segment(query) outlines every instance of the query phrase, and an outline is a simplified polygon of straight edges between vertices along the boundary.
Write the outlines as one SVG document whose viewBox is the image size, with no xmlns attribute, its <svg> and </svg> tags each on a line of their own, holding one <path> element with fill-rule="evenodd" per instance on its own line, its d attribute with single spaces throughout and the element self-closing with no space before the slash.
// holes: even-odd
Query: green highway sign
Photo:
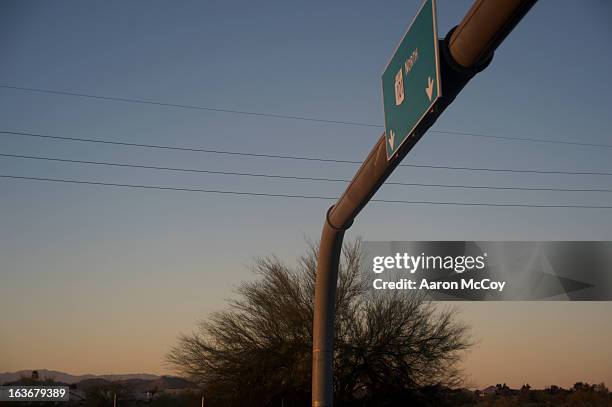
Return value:
<svg viewBox="0 0 612 407">
<path fill-rule="evenodd" d="M 387 159 L 391 158 L 398 150 L 402 143 L 410 137 L 415 128 L 441 95 L 440 73 L 435 0 L 426 0 L 414 19 L 386 67 L 382 76 L 383 98 Z"/>
</svg>

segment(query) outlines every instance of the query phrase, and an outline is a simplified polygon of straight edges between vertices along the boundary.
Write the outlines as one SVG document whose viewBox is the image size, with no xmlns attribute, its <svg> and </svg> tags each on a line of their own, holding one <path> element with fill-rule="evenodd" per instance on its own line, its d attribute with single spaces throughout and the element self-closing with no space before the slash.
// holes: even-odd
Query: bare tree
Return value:
<svg viewBox="0 0 612 407">
<path fill-rule="evenodd" d="M 316 269 L 317 248 L 312 244 L 307 254 L 299 259 L 297 268 L 292 270 L 275 257 L 257 259 L 253 271 L 260 277 L 254 281 L 244 283 L 237 289 L 238 299 L 231 301 L 227 310 L 212 314 L 209 319 L 200 323 L 198 331 L 189 335 L 182 335 L 166 357 L 181 374 L 191 377 L 203 386 L 209 400 L 224 405 L 265 405 L 279 399 L 309 401 L 310 395 L 313 300 Z M 334 369 L 335 398 L 340 403 L 360 400 L 404 397 L 422 386 L 441 385 L 453 386 L 459 383 L 460 375 L 457 365 L 461 355 L 470 345 L 466 326 L 456 321 L 452 309 L 442 310 L 416 296 L 404 293 L 373 295 L 360 274 L 361 248 L 359 241 L 344 246 L 339 273 L 336 308 Z"/>
</svg>

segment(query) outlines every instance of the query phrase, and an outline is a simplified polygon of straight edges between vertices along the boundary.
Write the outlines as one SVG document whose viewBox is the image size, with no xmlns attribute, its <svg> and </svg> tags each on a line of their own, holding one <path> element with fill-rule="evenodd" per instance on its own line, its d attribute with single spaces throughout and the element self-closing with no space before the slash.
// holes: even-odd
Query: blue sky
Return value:
<svg viewBox="0 0 612 407">
<path fill-rule="evenodd" d="M 304 238 L 318 239 L 328 201 L 227 196 L 69 185 L 0 179 L 0 309 L 18 310 L 0 317 L 0 371 L 40 366 L 78 372 L 165 371 L 160 359 L 179 332 L 191 331 L 196 320 L 221 307 L 240 281 L 251 277 L 247 267 L 253 257 L 274 253 L 290 262 L 304 251 Z M 380 75 L 420 3 L 416 1 L 358 2 L 183 2 L 145 1 L 63 2 L 3 2 L 0 6 L 0 84 L 205 106 L 379 124 L 383 122 Z M 612 68 L 612 54 L 609 49 L 611 6 L 607 1 L 548 1 L 540 1 L 499 49 L 491 65 L 470 83 L 433 129 L 610 144 L 612 97 L 608 76 Z M 362 160 L 380 135 L 380 129 L 187 110 L 32 93 L 0 88 L 0 130 L 250 152 Z M 598 210 L 415 206 L 372 203 L 364 210 L 347 235 L 368 240 L 611 240 L 612 210 Z M 351 178 L 356 166 L 117 147 L 0 135 L 1 153 L 302 176 Z M 612 149 L 515 142 L 430 133 L 406 158 L 406 163 L 574 171 L 611 171 Z M 0 174 L 260 192 L 338 196 L 344 184 L 289 181 L 61 164 L 0 157 Z M 384 186 L 376 197 L 392 199 L 511 203 L 612 205 L 612 193 L 507 192 Z M 610 188 L 612 177 L 491 173 L 401 168 L 390 178 L 394 181 L 567 188 Z M 438 0 L 439 35 L 443 36 L 468 11 L 470 1 Z M 577 321 L 609 315 L 609 303 L 572 307 Z M 465 304 L 466 318 L 486 322 L 489 304 Z M 501 331 L 479 323 L 476 334 L 492 345 L 501 337 Z M 541 306 L 544 320 L 569 305 Z M 604 369 L 600 380 L 612 381 L 612 372 Z M 500 313 L 525 308 L 511 303 Z M 94 348 L 98 356 L 77 361 Z M 21 356 L 29 345 L 38 349 L 29 356 Z M 612 327 L 607 324 L 604 337 L 612 340 Z"/>
</svg>

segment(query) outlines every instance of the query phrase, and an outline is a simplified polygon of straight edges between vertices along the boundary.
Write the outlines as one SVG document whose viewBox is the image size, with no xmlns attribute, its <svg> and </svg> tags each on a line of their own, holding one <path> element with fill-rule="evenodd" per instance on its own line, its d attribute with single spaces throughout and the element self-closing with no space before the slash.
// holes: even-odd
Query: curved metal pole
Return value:
<svg viewBox="0 0 612 407">
<path fill-rule="evenodd" d="M 333 380 L 325 373 L 333 364 L 333 347 L 336 292 L 339 259 L 345 230 L 336 228 L 329 223 L 329 218 L 327 217 L 323 228 L 319 250 L 315 288 L 315 309 L 323 311 L 314 313 L 314 325 L 316 332 L 313 336 L 312 365 L 313 369 L 312 388 L 313 395 L 317 393 L 318 399 L 333 400 Z M 326 405 L 315 401 L 313 396 L 313 405 L 320 406 Z M 328 214 L 334 209 L 331 207 Z"/>
<path fill-rule="evenodd" d="M 405 142 L 395 156 L 387 161 L 385 134 L 381 136 L 337 203 L 328 210 L 323 228 L 318 257 L 314 305 L 312 365 L 312 407 L 333 406 L 333 352 L 335 308 L 338 267 L 344 234 L 355 218 L 401 161 L 432 125 L 474 75 L 489 64 L 497 47 L 537 0 L 477 0 L 459 25 L 451 31 L 440 45 L 442 85 L 442 97 L 414 131 L 413 136 Z"/>
</svg>

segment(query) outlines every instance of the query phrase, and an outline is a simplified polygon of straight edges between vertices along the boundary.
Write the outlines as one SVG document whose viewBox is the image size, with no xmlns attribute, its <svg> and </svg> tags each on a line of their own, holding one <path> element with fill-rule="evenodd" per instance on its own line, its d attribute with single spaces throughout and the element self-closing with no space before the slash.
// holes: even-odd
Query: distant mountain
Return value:
<svg viewBox="0 0 612 407">
<path fill-rule="evenodd" d="M 99 375 L 85 374 L 87 375 L 73 375 L 66 373 L 52 370 L 42 369 L 38 369 L 39 379 L 51 378 L 56 381 L 71 384 L 90 379 L 102 379 L 110 381 L 114 381 L 134 379 L 149 380 L 159 380 L 160 376 L 149 374 L 140 373 L 134 374 Z M 15 381 L 23 377 L 31 377 L 32 370 L 20 370 L 22 371 L 12 372 L 0 373 L 0 384 Z"/>
</svg>

